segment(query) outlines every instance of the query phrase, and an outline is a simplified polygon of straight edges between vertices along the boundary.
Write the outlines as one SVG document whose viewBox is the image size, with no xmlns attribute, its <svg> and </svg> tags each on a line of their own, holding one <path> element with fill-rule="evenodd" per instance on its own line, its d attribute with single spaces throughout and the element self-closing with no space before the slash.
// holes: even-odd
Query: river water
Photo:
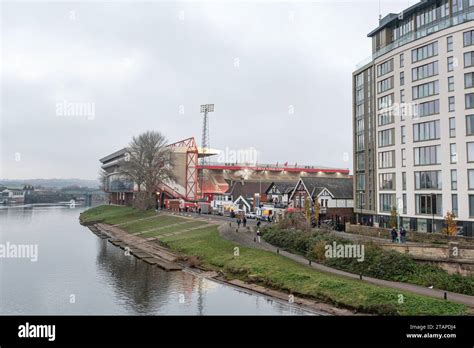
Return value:
<svg viewBox="0 0 474 348">
<path fill-rule="evenodd" d="M 12 253 L 0 259 L 0 314 L 36 315 L 45 314 L 72 315 L 92 314 L 100 315 L 304 315 L 309 313 L 290 304 L 272 300 L 266 297 L 241 291 L 234 288 L 201 278 L 186 272 L 167 272 L 124 254 L 123 250 L 101 239 L 79 224 L 78 217 L 83 208 L 78 207 L 42 206 L 0 208 L 0 247 L 10 246 L 11 251 L 20 244 L 32 246 L 30 258 L 14 258 Z M 37 260 L 34 261 L 34 246 L 37 246 Z"/>
</svg>

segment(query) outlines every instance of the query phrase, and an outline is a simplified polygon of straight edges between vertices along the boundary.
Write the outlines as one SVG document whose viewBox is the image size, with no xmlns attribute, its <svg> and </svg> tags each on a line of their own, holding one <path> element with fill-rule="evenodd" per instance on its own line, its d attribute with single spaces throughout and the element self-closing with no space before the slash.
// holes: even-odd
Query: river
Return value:
<svg viewBox="0 0 474 348">
<path fill-rule="evenodd" d="M 32 253 L 37 246 L 37 259 L 13 257 L 12 253 L 0 258 L 0 315 L 7 315 L 220 315 L 305 315 L 311 313 L 294 306 L 256 294 L 246 292 L 199 277 L 187 272 L 166 272 L 126 254 L 122 250 L 99 238 L 79 223 L 78 218 L 83 207 L 42 206 L 0 207 L 0 246 L 14 248 L 20 245 L 30 245 Z"/>
</svg>

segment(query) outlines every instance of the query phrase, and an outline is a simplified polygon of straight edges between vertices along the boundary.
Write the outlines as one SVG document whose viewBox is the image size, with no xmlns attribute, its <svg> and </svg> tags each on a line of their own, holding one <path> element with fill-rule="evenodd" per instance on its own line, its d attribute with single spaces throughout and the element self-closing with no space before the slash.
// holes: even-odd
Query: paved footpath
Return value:
<svg viewBox="0 0 474 348">
<path fill-rule="evenodd" d="M 260 244 L 254 241 L 255 235 L 251 228 L 247 229 L 241 228 L 236 232 L 237 224 L 228 222 L 223 224 L 219 228 L 219 232 L 222 237 L 226 239 L 247 247 L 256 248 L 273 252 L 279 251 L 279 254 L 295 261 L 323 272 L 354 279 L 360 280 L 360 275 L 355 274 L 333 268 L 317 263 L 313 262 L 309 266 L 309 261 L 302 256 L 290 253 L 280 249 L 262 240 Z M 474 308 L 474 296 L 471 296 L 429 288 L 412 284 L 398 282 L 379 279 L 363 276 L 362 281 L 373 284 L 426 296 L 443 299 L 446 292 L 447 299 L 453 302 L 464 304 Z"/>
</svg>

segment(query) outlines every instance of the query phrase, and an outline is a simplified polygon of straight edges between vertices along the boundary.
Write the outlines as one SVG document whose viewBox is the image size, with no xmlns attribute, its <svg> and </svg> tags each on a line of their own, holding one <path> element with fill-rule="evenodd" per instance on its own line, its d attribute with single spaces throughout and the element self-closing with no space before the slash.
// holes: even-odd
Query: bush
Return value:
<svg viewBox="0 0 474 348">
<path fill-rule="evenodd" d="M 328 266 L 356 274 L 360 274 L 380 279 L 411 283 L 423 286 L 432 286 L 439 289 L 470 295 L 474 295 L 474 276 L 464 276 L 456 274 L 449 274 L 444 270 L 433 264 L 420 264 L 407 255 L 394 251 L 385 250 L 370 242 L 364 244 L 364 261 L 360 262 L 355 258 L 325 258 L 325 246 L 334 242 L 338 244 L 347 244 L 352 242 L 337 237 L 328 232 L 317 230 L 309 232 L 292 229 L 283 229 L 273 226 L 264 230 L 263 237 L 269 243 L 291 252 L 299 254 Z"/>
</svg>

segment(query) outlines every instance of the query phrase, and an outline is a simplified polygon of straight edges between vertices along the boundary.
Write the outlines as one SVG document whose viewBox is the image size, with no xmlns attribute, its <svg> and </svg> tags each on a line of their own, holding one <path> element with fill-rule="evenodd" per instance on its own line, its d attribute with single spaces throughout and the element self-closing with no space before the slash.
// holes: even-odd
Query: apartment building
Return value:
<svg viewBox="0 0 474 348">
<path fill-rule="evenodd" d="M 448 211 L 456 214 L 458 222 L 465 235 L 473 235 L 474 215 L 474 0 L 430 0 L 417 3 L 398 14 L 390 14 L 379 21 L 379 26 L 367 35 L 372 41 L 372 58 L 353 73 L 354 194 L 355 202 L 354 211 L 361 223 L 387 226 L 392 209 L 396 207 L 402 225 L 411 230 L 437 232 L 442 231 L 444 218 Z"/>
</svg>

